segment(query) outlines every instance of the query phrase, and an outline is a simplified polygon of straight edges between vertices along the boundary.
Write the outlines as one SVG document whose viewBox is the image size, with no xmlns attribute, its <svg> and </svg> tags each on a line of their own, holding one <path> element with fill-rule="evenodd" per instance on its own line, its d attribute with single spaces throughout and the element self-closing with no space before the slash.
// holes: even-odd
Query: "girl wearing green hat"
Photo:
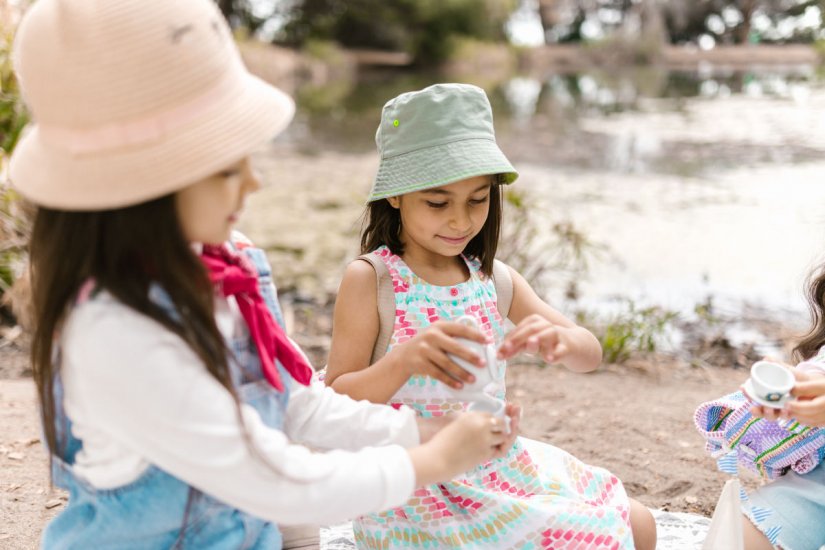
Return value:
<svg viewBox="0 0 825 550">
<path fill-rule="evenodd" d="M 496 144 L 489 100 L 481 88 L 460 84 L 440 84 L 396 97 L 385 104 L 376 137 L 381 163 L 370 195 L 361 245 L 363 256 L 348 266 L 339 290 L 335 310 L 332 346 L 325 381 L 332 387 L 355 398 L 413 408 L 421 417 L 436 417 L 467 408 L 455 391 L 473 383 L 481 371 L 464 370 L 456 362 L 468 362 L 485 369 L 485 361 L 456 339 L 501 342 L 495 360 L 503 370 L 507 360 L 522 352 L 538 354 L 548 363 L 558 362 L 579 373 L 595 370 L 602 359 L 598 339 L 540 299 L 521 275 L 495 259 L 502 211 L 500 186 L 514 182 L 518 174 Z M 481 465 L 448 482 L 419 489 L 407 503 L 386 513 L 362 516 L 353 523 L 357 543 L 364 548 L 655 548 L 654 518 L 644 506 L 628 498 L 620 481 L 607 470 L 586 465 L 559 448 L 519 437 L 506 456 Z M 504 399 L 504 378 L 483 388 L 488 395 Z M 475 331 L 454 320 L 468 315 L 480 329 Z M 503 327 L 508 318 L 516 327 L 505 336 Z M 508 404 L 509 414 L 518 409 Z"/>
</svg>

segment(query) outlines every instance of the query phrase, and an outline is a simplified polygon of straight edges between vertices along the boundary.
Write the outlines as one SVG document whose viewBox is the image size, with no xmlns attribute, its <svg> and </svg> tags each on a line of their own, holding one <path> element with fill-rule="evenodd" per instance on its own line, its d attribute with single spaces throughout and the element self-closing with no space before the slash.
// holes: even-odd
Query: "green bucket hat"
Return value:
<svg viewBox="0 0 825 550">
<path fill-rule="evenodd" d="M 449 83 L 433 85 L 422 90 L 401 94 L 384 105 L 380 124 L 376 134 L 376 142 L 380 156 L 379 168 L 367 202 L 441 186 L 471 177 L 489 174 L 499 174 L 503 183 L 512 183 L 519 175 L 496 144 L 491 106 L 484 90 L 473 85 Z"/>
</svg>

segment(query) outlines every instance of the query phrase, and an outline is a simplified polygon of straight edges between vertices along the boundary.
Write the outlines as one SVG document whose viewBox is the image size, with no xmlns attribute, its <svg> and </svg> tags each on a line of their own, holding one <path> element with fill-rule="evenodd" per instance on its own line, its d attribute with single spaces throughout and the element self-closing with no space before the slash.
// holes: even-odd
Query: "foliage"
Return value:
<svg viewBox="0 0 825 550">
<path fill-rule="evenodd" d="M 3 27 L 0 31 L 0 149 L 2 149 L 2 159 L 10 154 L 19 139 L 22 130 L 29 119 L 19 97 L 19 92 L 12 68 L 11 49 L 13 34 L 11 30 Z"/>
<path fill-rule="evenodd" d="M 565 295 L 568 299 L 575 300 L 579 294 L 578 284 L 585 278 L 593 261 L 597 260 L 606 252 L 606 247 L 589 239 L 587 235 L 570 221 L 558 221 L 547 227 L 542 220 L 537 220 L 538 211 L 529 207 L 532 201 L 531 197 L 523 191 L 507 188 L 504 195 L 505 208 L 503 229 L 497 257 L 510 265 L 527 279 L 540 295 L 544 294 L 547 276 L 552 274 L 554 280 L 560 281 L 564 288 Z"/>
<path fill-rule="evenodd" d="M 620 363 L 626 361 L 635 353 L 650 353 L 655 352 L 667 329 L 678 316 L 675 312 L 666 310 L 657 306 L 652 306 L 639 309 L 632 301 L 626 300 L 627 309 L 613 316 L 597 334 L 603 349 L 605 363 Z"/>
<path fill-rule="evenodd" d="M 539 12 L 548 42 L 582 41 L 588 39 L 583 31 L 584 25 L 599 27 L 605 37 L 629 30 L 644 35 L 648 27 L 663 24 L 669 41 L 673 43 L 694 42 L 703 34 L 712 35 L 720 43 L 745 43 L 753 41 L 788 42 L 809 42 L 816 38 L 812 29 L 798 29 L 787 35 L 788 24 L 801 17 L 808 8 L 816 8 L 825 12 L 825 1 L 820 0 L 574 0 L 539 0 Z M 755 31 L 752 26 L 757 18 L 761 21 L 760 31 Z"/>
<path fill-rule="evenodd" d="M 505 205 L 504 226 L 497 256 L 524 276 L 540 295 L 547 294 L 546 284 L 550 274 L 553 280 L 562 282 L 566 299 L 576 301 L 579 296 L 579 283 L 586 278 L 594 261 L 601 260 L 608 252 L 606 245 L 592 241 L 582 230 L 569 221 L 554 222 L 548 229 L 542 220 L 540 211 L 531 207 L 535 201 L 528 193 L 508 188 L 505 192 Z M 640 308 L 627 298 L 618 313 L 600 321 L 600 316 L 578 311 L 577 322 L 592 326 L 603 347 L 605 363 L 621 363 L 638 353 L 644 354 L 656 351 L 662 339 L 677 317 L 677 313 L 655 306 Z M 709 301 L 705 306 L 709 319 L 711 305 Z"/>
<path fill-rule="evenodd" d="M 4 298 L 25 265 L 25 245 L 27 238 L 29 223 L 21 202 L 6 180 L 7 162 L 10 155 L 18 141 L 22 130 L 29 119 L 19 95 L 19 91 L 12 68 L 11 57 L 11 47 L 13 39 L 11 24 L 0 27 L 0 253 L 0 295 Z M 0 17 L 3 21 L 7 21 L 8 14 L 2 13 Z"/>
<path fill-rule="evenodd" d="M 302 46 L 309 40 L 333 40 L 348 48 L 367 48 L 409 52 L 417 65 L 435 65 L 448 58 L 453 44 L 452 37 L 469 37 L 487 40 L 504 40 L 504 23 L 516 6 L 516 0 L 399 0 L 392 2 L 369 0 L 302 0 L 293 2 L 285 15 L 287 21 L 278 40 L 289 45 Z"/>
</svg>

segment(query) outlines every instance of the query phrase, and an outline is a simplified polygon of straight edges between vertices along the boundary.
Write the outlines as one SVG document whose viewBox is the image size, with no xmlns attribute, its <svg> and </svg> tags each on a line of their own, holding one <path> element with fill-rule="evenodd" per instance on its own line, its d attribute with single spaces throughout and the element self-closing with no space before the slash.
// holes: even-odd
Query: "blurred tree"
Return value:
<svg viewBox="0 0 825 550">
<path fill-rule="evenodd" d="M 766 18 L 774 28 L 791 19 L 800 17 L 810 8 L 816 8 L 825 16 L 825 0 L 538 0 L 538 14 L 545 31 L 545 35 L 550 42 L 578 40 L 583 39 L 580 28 L 585 21 L 595 22 L 605 34 L 619 31 L 640 21 L 643 28 L 634 30 L 652 29 L 650 24 L 659 25 L 658 21 L 663 21 L 670 41 L 674 43 L 693 41 L 703 34 L 710 34 L 723 42 L 746 43 L 753 39 L 753 23 L 755 17 Z M 785 36 L 780 33 L 768 33 L 768 40 L 779 41 L 812 40 L 816 37 L 809 30 Z"/>
<path fill-rule="evenodd" d="M 0 1 L 0 324 L 15 320 L 6 302 L 7 295 L 26 262 L 26 241 L 30 223 L 19 198 L 6 181 L 7 175 L 6 164 L 28 120 L 28 114 L 21 99 L 18 85 L 13 71 L 11 51 L 14 33 L 18 18 L 25 5 L 13 7 Z"/>
<path fill-rule="evenodd" d="M 233 29 L 241 29 L 251 34 L 257 33 L 268 21 L 279 16 L 279 14 L 283 9 L 283 0 L 216 0 L 219 8 Z"/>
<path fill-rule="evenodd" d="M 222 11 L 234 26 L 244 26 L 254 32 L 264 24 L 267 18 L 280 17 L 285 22 L 276 37 L 276 42 L 300 47 L 310 40 L 331 40 L 349 48 L 370 48 L 408 52 L 418 65 L 438 64 L 449 56 L 453 37 L 469 37 L 484 40 L 505 41 L 504 25 L 517 5 L 517 0 L 397 0 L 390 2 L 379 0 L 287 0 L 271 2 L 272 9 L 264 10 L 251 0 L 217 0 Z"/>
</svg>

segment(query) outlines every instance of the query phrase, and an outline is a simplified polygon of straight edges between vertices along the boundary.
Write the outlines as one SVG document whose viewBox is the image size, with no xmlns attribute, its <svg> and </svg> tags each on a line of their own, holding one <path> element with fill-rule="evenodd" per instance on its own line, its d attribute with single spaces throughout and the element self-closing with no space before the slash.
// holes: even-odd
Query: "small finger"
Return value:
<svg viewBox="0 0 825 550">
<path fill-rule="evenodd" d="M 506 336 L 502 344 L 502 347 L 510 349 L 522 349 L 524 346 L 527 339 L 532 335 L 537 332 L 543 324 L 540 319 L 538 319 L 521 323 L 509 333 Z"/>
<path fill-rule="evenodd" d="M 751 414 L 756 417 L 764 417 L 764 412 L 763 407 L 762 407 L 758 405 L 753 405 L 750 409 Z"/>
<path fill-rule="evenodd" d="M 807 416 L 814 415 L 818 412 L 825 411 L 825 396 L 820 396 L 813 399 L 805 400 L 795 400 L 788 403 L 786 407 L 789 412 L 794 415 L 805 415 Z"/>
<path fill-rule="evenodd" d="M 472 326 L 463 323 L 448 321 L 439 322 L 442 333 L 451 338 L 462 338 L 481 343 L 488 343 L 492 340 L 488 336 L 476 328 Z"/>
<path fill-rule="evenodd" d="M 433 372 L 428 375 L 450 387 L 459 390 L 463 388 L 463 382 L 452 377 L 447 374 L 443 371 L 439 369 L 433 369 Z"/>
<path fill-rule="evenodd" d="M 523 352 L 529 355 L 534 355 L 538 353 L 541 347 L 540 341 L 537 335 L 532 335 L 525 341 Z"/>
<path fill-rule="evenodd" d="M 811 380 L 799 382 L 791 389 L 791 395 L 797 397 L 816 397 L 825 395 L 825 379 L 822 379 L 818 378 Z"/>
<path fill-rule="evenodd" d="M 436 378 L 443 381 L 442 377 L 450 381 L 449 385 L 460 390 L 464 384 L 471 384 L 475 382 L 475 376 L 450 359 L 446 354 L 440 353 L 431 360 L 431 364 Z"/>
<path fill-rule="evenodd" d="M 451 354 L 465 361 L 470 364 L 478 367 L 482 367 L 486 365 L 486 360 L 475 352 L 469 347 L 447 335 L 443 334 L 438 337 L 435 348 L 436 347 L 446 354 Z M 460 365 L 455 365 L 460 369 Z"/>
<path fill-rule="evenodd" d="M 548 363 L 553 363 L 568 354 L 568 348 L 566 344 L 557 341 L 553 347 L 548 349 L 546 353 L 543 354 L 544 361 Z"/>
</svg>

